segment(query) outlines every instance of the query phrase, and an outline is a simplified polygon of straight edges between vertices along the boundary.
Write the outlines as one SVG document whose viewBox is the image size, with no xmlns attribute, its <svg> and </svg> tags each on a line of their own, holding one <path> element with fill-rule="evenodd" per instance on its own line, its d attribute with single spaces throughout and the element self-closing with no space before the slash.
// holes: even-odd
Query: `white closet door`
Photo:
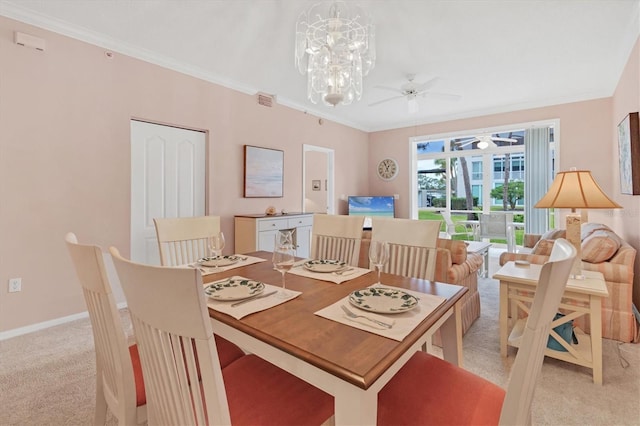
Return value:
<svg viewBox="0 0 640 426">
<path fill-rule="evenodd" d="M 150 264 L 160 264 L 158 248 L 153 219 L 159 217 L 183 217 L 204 215 L 205 197 L 205 170 L 206 134 L 201 132 L 131 120 L 131 258 L 135 261 Z"/>
</svg>

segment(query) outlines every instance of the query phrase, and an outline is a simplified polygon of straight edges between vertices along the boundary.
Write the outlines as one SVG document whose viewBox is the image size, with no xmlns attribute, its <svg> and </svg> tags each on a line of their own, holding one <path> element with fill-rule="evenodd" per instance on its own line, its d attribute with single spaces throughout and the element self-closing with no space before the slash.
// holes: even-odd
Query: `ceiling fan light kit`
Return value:
<svg viewBox="0 0 640 426">
<path fill-rule="evenodd" d="M 358 6 L 341 1 L 319 3 L 301 14 L 296 24 L 295 62 L 300 73 L 307 76 L 307 91 L 308 99 L 315 104 L 322 102 L 328 106 L 347 105 L 362 98 L 362 79 L 374 68 L 376 59 L 374 27 L 365 11 Z"/>
<path fill-rule="evenodd" d="M 467 140 L 461 141 L 459 142 L 458 149 L 462 148 L 470 144 L 477 143 L 477 148 L 482 149 L 486 149 L 490 147 L 495 148 L 497 147 L 495 141 L 507 142 L 511 144 L 519 142 L 518 140 L 513 138 L 506 138 L 495 136 L 491 134 L 479 134 L 474 136 Z"/>
</svg>

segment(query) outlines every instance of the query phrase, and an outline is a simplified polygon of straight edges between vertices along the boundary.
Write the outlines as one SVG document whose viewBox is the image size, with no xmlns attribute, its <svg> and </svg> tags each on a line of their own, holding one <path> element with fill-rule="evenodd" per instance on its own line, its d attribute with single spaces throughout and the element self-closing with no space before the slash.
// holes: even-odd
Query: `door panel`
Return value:
<svg viewBox="0 0 640 426">
<path fill-rule="evenodd" d="M 206 133 L 132 120 L 131 128 L 131 257 L 134 261 L 160 265 L 158 249 L 153 219 L 159 217 L 183 217 L 204 215 L 205 197 L 205 171 Z"/>
</svg>

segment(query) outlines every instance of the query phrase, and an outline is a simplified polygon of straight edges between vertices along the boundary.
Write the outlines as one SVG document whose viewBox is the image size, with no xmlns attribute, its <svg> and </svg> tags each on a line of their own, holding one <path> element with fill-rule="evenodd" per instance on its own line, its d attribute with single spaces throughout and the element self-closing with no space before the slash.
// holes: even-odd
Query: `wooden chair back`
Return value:
<svg viewBox="0 0 640 426">
<path fill-rule="evenodd" d="M 387 241 L 389 245 L 389 259 L 382 269 L 385 272 L 405 276 L 431 280 L 435 280 L 435 272 L 437 249 L 437 240 L 442 221 L 372 217 L 372 240 Z"/>
<path fill-rule="evenodd" d="M 140 424 L 147 421 L 146 404 L 138 406 L 134 371 L 129 348 L 106 271 L 102 252 L 99 246 L 79 244 L 75 234 L 69 232 L 65 238 L 67 248 L 75 268 L 83 292 L 93 331 L 96 359 L 96 401 L 95 424 L 105 424 L 107 408 L 118 418 L 120 424 Z"/>
<path fill-rule="evenodd" d="M 196 269 L 182 268 L 169 268 L 138 264 L 124 259 L 116 248 L 111 247 L 110 251 L 126 297 L 138 343 L 150 410 L 150 416 L 157 424 L 230 424 L 230 417 L 219 359 L 205 301 L 201 275 Z"/>
<path fill-rule="evenodd" d="M 158 218 L 154 218 L 154 222 L 158 241 L 160 255 L 161 265 L 166 266 L 172 266 L 183 265 L 194 262 L 201 258 L 209 255 L 207 240 L 208 237 L 220 231 L 220 216 L 202 216 L 200 217 Z"/>
<path fill-rule="evenodd" d="M 329 215 L 325 214 L 315 214 L 313 218 L 311 249 L 311 258 L 316 259 L 330 259 L 343 261 L 352 266 L 357 266 L 358 264 L 363 228 L 364 216 Z"/>
<path fill-rule="evenodd" d="M 571 270 L 576 251 L 572 244 L 565 239 L 557 239 L 553 248 L 548 262 L 543 265 L 536 288 L 535 294 L 515 362 L 513 366 L 506 395 L 500 417 L 500 424 L 508 425 L 521 424 L 530 424 L 531 405 L 537 381 L 540 374 L 552 321 L 558 310 Z"/>
</svg>

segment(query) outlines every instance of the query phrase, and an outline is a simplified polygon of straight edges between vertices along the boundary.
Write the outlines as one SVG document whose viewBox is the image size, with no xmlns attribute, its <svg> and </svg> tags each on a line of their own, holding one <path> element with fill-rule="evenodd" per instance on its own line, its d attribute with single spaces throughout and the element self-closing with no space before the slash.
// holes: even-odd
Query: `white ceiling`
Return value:
<svg viewBox="0 0 640 426">
<path fill-rule="evenodd" d="M 118 53 L 131 55 L 251 94 L 259 91 L 276 95 L 279 103 L 367 131 L 372 131 L 611 96 L 635 41 L 640 33 L 640 0 L 447 0 L 373 0 L 360 2 L 371 14 L 376 26 L 377 58 L 376 68 L 365 78 L 363 99 L 351 105 L 332 108 L 310 103 L 306 97 L 306 76 L 300 75 L 294 65 L 294 34 L 296 18 L 316 1 L 296 0 L 0 0 L 0 14 L 92 43 Z M 462 95 L 458 102 L 432 96 L 419 99 L 419 113 L 410 115 L 404 98 L 373 106 L 369 104 L 395 95 L 374 86 L 401 87 L 407 73 L 415 73 L 417 83 L 439 76 L 433 91 Z"/>
</svg>

